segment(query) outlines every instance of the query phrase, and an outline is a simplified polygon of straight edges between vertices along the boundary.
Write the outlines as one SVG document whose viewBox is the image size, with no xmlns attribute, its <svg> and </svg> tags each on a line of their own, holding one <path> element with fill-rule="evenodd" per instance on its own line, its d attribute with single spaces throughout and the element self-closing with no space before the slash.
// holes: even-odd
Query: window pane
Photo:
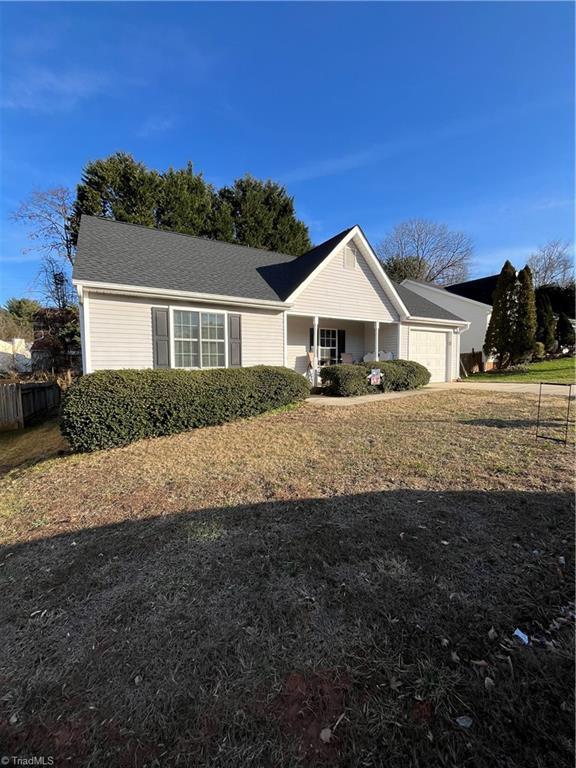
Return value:
<svg viewBox="0 0 576 768">
<path fill-rule="evenodd" d="M 202 313 L 202 339 L 224 340 L 224 325 L 225 315 L 218 313 Z"/>
<path fill-rule="evenodd" d="M 199 323 L 199 313 L 181 310 L 174 310 L 174 335 L 175 339 L 198 339 Z"/>
<path fill-rule="evenodd" d="M 197 341 L 183 340 L 175 340 L 175 363 L 176 367 L 199 367 L 198 350 L 199 345 Z"/>
<path fill-rule="evenodd" d="M 202 340 L 202 367 L 225 367 L 225 356 L 224 341 L 206 341 Z"/>
</svg>

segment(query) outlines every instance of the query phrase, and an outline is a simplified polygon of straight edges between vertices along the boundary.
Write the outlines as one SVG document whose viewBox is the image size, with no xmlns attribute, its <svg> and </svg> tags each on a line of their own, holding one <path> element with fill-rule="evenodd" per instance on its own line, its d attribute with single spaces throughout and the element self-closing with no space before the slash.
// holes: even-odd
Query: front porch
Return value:
<svg viewBox="0 0 576 768">
<path fill-rule="evenodd" d="M 358 362 L 364 359 L 395 359 L 399 357 L 400 341 L 400 324 L 396 322 L 365 321 L 319 316 L 292 315 L 288 314 L 286 320 L 286 365 L 291 368 L 305 375 L 309 375 L 314 384 L 318 383 L 319 373 L 322 367 L 326 365 Z"/>
</svg>

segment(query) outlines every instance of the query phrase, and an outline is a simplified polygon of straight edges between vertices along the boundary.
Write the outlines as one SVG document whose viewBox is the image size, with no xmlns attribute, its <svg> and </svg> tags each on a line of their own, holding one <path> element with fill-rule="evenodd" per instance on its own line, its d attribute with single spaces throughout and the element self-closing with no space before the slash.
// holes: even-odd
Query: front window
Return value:
<svg viewBox="0 0 576 768">
<path fill-rule="evenodd" d="M 174 363 L 177 368 L 200 368 L 225 367 L 225 315 L 221 313 L 213 313 L 182 310 L 174 310 Z"/>
<path fill-rule="evenodd" d="M 337 363 L 338 359 L 337 348 L 337 331 L 334 329 L 329 329 L 319 328 L 319 365 L 329 365 Z"/>
</svg>

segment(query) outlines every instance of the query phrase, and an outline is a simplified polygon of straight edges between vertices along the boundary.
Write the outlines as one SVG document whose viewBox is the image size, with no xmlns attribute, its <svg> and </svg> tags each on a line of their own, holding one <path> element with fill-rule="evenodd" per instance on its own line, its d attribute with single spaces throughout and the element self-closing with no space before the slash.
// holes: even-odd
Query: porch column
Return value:
<svg viewBox="0 0 576 768">
<path fill-rule="evenodd" d="M 397 346 L 397 350 L 396 359 L 400 359 L 401 357 L 401 339 L 402 327 L 400 322 L 398 322 L 398 329 Z"/>
<path fill-rule="evenodd" d="M 319 360 L 318 355 L 319 328 L 319 317 L 314 315 L 313 322 L 313 326 L 314 334 L 313 332 L 314 350 L 314 375 L 313 379 L 314 383 L 314 386 L 318 386 L 318 374 L 319 370 L 318 361 Z"/>
<path fill-rule="evenodd" d="M 375 321 L 374 324 L 374 359 L 378 361 L 379 347 L 379 321 Z"/>
</svg>

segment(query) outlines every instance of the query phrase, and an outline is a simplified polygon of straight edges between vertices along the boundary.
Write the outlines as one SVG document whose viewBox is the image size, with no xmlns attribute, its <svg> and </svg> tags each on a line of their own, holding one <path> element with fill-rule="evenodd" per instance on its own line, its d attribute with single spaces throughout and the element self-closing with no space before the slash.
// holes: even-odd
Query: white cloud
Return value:
<svg viewBox="0 0 576 768">
<path fill-rule="evenodd" d="M 175 123 L 175 119 L 172 117 L 150 116 L 145 120 L 137 131 L 137 135 L 142 138 L 146 138 L 158 134 L 163 133 L 171 129 Z"/>
<path fill-rule="evenodd" d="M 305 181 L 336 174 L 368 165 L 371 161 L 375 159 L 379 153 L 379 147 L 374 147 L 369 149 L 352 153 L 342 155 L 338 157 L 331 158 L 298 167 L 282 175 L 282 181 L 286 183 Z"/>
<path fill-rule="evenodd" d="M 28 69 L 23 73 L 7 79 L 4 85 L 4 94 L 1 104 L 4 109 L 33 111 L 50 113 L 71 110 L 81 102 L 105 90 L 109 82 L 108 77 L 102 73 L 90 71 L 76 72 L 57 71 L 42 67 Z"/>
</svg>

